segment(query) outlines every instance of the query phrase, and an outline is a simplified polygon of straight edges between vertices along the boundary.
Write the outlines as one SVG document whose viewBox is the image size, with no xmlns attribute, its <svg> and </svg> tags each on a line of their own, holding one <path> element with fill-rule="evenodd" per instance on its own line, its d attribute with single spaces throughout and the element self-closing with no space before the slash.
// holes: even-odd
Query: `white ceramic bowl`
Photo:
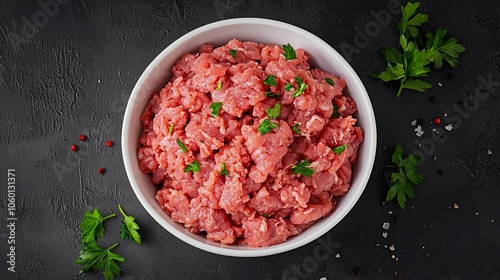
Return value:
<svg viewBox="0 0 500 280">
<path fill-rule="evenodd" d="M 188 33 L 171 44 L 153 60 L 138 80 L 129 99 L 124 118 L 122 130 L 122 150 L 126 171 L 133 190 L 145 209 L 157 222 L 175 236 L 189 244 L 209 252 L 228 256 L 253 257 L 271 255 L 295 249 L 316 239 L 331 229 L 344 218 L 359 199 L 369 179 L 374 161 L 376 148 L 376 126 L 374 114 L 369 97 L 361 81 L 353 69 L 341 55 L 321 39 L 309 32 L 289 24 L 272 20 L 255 18 L 240 18 L 221 21 L 206 25 Z M 234 38 L 269 44 L 283 44 L 290 43 L 295 48 L 303 48 L 311 57 L 310 61 L 311 65 L 344 78 L 346 82 L 348 94 L 356 101 L 358 109 L 357 119 L 364 132 L 364 140 L 359 151 L 359 159 L 353 170 L 352 185 L 347 194 L 339 199 L 336 209 L 332 214 L 320 220 L 300 235 L 290 238 L 284 243 L 264 248 L 254 248 L 238 245 L 227 246 L 208 241 L 205 237 L 189 233 L 182 225 L 173 221 L 160 207 L 155 198 L 156 188 L 152 183 L 149 176 L 140 171 L 137 158 L 138 140 L 141 130 L 140 116 L 148 101 L 152 92 L 158 91 L 167 83 L 171 76 L 171 67 L 185 52 L 196 52 L 203 43 L 210 43 L 216 46 L 222 45 Z"/>
</svg>

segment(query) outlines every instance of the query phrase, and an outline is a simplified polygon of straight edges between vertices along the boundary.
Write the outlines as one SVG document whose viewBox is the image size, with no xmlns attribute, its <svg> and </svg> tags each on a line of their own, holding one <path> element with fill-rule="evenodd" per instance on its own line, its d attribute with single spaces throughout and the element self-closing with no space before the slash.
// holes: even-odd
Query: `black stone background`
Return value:
<svg viewBox="0 0 500 280">
<path fill-rule="evenodd" d="M 500 141 L 498 137 L 500 126 L 500 0 L 465 1 L 423 1 L 421 11 L 430 15 L 430 21 L 424 28 L 434 30 L 442 26 L 468 48 L 458 67 L 433 71 L 428 79 L 435 87 L 425 93 L 404 91 L 400 99 L 394 97 L 396 86 L 377 82 L 368 74 L 385 66 L 378 52 L 382 45 L 397 45 L 397 33 L 394 26 L 400 17 L 392 13 L 388 24 L 376 30 L 374 12 L 389 11 L 395 0 L 353 1 L 186 1 L 147 1 L 61 0 L 57 11 L 46 12 L 37 1 L 4 1 L 0 2 L 0 156 L 1 206 L 0 217 L 0 279 L 104 279 L 100 272 L 78 275 L 79 266 L 74 263 L 79 251 L 79 223 L 85 210 L 98 207 L 106 214 L 117 211 L 118 202 L 140 223 L 143 244 L 139 246 L 118 238 L 120 219 L 116 218 L 106 223 L 107 232 L 102 245 L 121 242 L 116 251 L 124 256 L 123 279 L 321 279 L 396 279 L 401 276 L 405 279 L 500 279 Z M 368 90 L 377 118 L 378 141 L 376 161 L 369 183 L 355 207 L 337 226 L 319 239 L 322 243 L 336 243 L 331 251 L 322 250 L 320 260 L 314 259 L 321 242 L 316 241 L 290 252 L 262 258 L 237 258 L 220 256 L 199 250 L 173 237 L 149 216 L 134 195 L 126 176 L 121 154 L 120 139 L 121 124 L 127 100 L 136 81 L 150 61 L 167 46 L 185 33 L 208 23 L 234 17 L 260 17 L 280 20 L 303 28 L 317 35 L 342 53 L 342 47 L 357 51 L 349 59 Z M 425 153 L 425 161 L 420 168 L 426 183 L 415 187 L 415 198 L 410 200 L 404 212 L 393 202 L 382 205 L 388 186 L 384 173 L 394 146 L 400 142 L 406 152 L 418 150 L 418 142 L 436 144 L 433 151 Z M 16 169 L 16 273 L 7 271 L 8 238 L 7 221 L 7 171 L 10 167 Z M 454 125 L 453 131 L 442 131 L 447 138 L 441 143 L 431 140 L 432 128 L 442 128 L 450 122 Z M 473 100 L 466 109 L 448 112 L 448 122 L 443 115 L 461 100 Z M 417 137 L 410 122 L 421 118 L 424 136 Z M 357 32 L 371 26 L 370 35 L 363 40 Z M 429 122 L 436 116 L 441 116 L 443 123 L 437 127 Z M 30 31 L 25 22 L 36 23 L 40 26 Z M 110 149 L 103 144 L 109 138 L 116 144 Z M 81 132 L 88 136 L 88 142 L 78 142 Z M 69 148 L 75 142 L 80 148 L 76 154 Z M 96 170 L 102 166 L 108 171 L 100 176 Z M 382 228 L 383 222 L 391 222 L 388 231 Z M 437 96 L 437 101 L 431 102 L 429 96 Z M 394 252 L 385 246 L 395 246 Z"/>
</svg>

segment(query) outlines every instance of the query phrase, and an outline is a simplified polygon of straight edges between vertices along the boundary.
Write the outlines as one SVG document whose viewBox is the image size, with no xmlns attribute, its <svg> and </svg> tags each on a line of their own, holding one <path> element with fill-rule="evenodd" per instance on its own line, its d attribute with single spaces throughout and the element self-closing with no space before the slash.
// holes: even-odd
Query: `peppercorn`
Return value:
<svg viewBox="0 0 500 280">
<path fill-rule="evenodd" d="M 78 149 L 78 147 L 77 146 L 73 144 L 73 146 L 72 144 L 70 148 L 71 150 L 72 151 L 77 151 Z"/>
</svg>

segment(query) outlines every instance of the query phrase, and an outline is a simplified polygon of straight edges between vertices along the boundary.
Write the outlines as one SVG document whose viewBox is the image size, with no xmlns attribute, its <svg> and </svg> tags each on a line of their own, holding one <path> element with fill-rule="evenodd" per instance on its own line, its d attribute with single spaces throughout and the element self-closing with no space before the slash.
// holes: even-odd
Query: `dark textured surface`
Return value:
<svg viewBox="0 0 500 280">
<path fill-rule="evenodd" d="M 400 275 L 406 279 L 500 279 L 500 72 L 500 1 L 423 1 L 421 10 L 429 14 L 431 20 L 425 27 L 434 30 L 442 26 L 467 47 L 460 66 L 433 72 L 428 79 L 435 87 L 426 93 L 404 92 L 400 99 L 394 98 L 395 87 L 376 82 L 367 74 L 384 66 L 377 50 L 383 45 L 394 45 L 397 39 L 394 25 L 400 17 L 392 13 L 388 24 L 361 41 L 355 30 L 362 30 L 373 22 L 373 14 L 382 10 L 390 11 L 392 1 L 381 0 L 371 1 L 233 1 L 109 1 L 61 0 L 57 10 L 44 11 L 37 1 L 4 1 L 0 3 L 0 172 L 1 176 L 0 279 L 104 279 L 99 273 L 78 275 L 79 266 L 74 263 L 79 251 L 79 224 L 84 210 L 99 207 L 104 213 L 117 212 L 116 204 L 120 203 L 140 222 L 143 244 L 139 246 L 122 240 L 116 251 L 124 256 L 123 279 L 321 279 L 397 279 Z M 269 257 L 245 259 L 219 256 L 199 250 L 173 237 L 149 217 L 134 195 L 126 176 L 120 152 L 120 127 L 127 99 L 138 77 L 153 58 L 169 44 L 192 29 L 221 19 L 235 17 L 264 17 L 291 23 L 314 33 L 338 50 L 347 44 L 357 49 L 350 61 L 367 88 L 375 110 L 379 135 L 376 162 L 368 186 L 357 204 L 344 220 L 317 241 L 290 252 Z M 388 187 L 384 176 L 392 148 L 399 142 L 406 151 L 417 151 L 419 142 L 430 151 L 420 149 L 427 158 L 420 168 L 427 182 L 415 188 L 415 198 L 409 201 L 405 212 L 397 208 L 393 202 L 381 205 Z M 16 273 L 8 271 L 7 172 L 10 167 L 16 169 Z M 431 119 L 436 116 L 444 118 L 440 128 L 449 123 L 455 125 L 452 131 L 442 131 L 447 138 L 438 144 L 433 140 Z M 120 219 L 113 219 L 106 224 L 105 246 L 116 241 Z M 417 137 L 410 122 L 416 119 L 423 119 L 424 136 Z M 465 111 L 453 105 L 462 100 L 474 100 Z M 327 242 L 335 243 L 332 250 L 317 249 Z M 68 149 L 73 142 L 80 148 L 76 154 Z M 116 144 L 110 149 L 103 144 L 109 138 Z M 89 141 L 79 142 L 77 136 L 83 132 Z M 25 22 L 38 22 L 39 27 L 30 29 Z M 108 170 L 100 176 L 96 170 L 102 166 Z M 479 94 L 490 90 L 488 97 L 478 99 Z M 382 222 L 391 222 L 388 230 L 382 229 Z M 430 102 L 429 96 L 437 96 L 437 102 Z"/>
</svg>

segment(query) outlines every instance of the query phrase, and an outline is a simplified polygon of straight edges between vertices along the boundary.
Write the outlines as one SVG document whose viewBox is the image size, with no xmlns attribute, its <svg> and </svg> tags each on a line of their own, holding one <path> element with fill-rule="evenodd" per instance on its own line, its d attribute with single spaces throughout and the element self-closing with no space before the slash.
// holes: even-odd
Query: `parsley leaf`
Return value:
<svg viewBox="0 0 500 280">
<path fill-rule="evenodd" d="M 461 43 L 460 45 L 455 37 L 449 39 L 445 41 L 444 38 L 448 32 L 442 28 L 438 28 L 434 36 L 429 30 L 426 34 L 427 40 L 426 46 L 428 51 L 427 53 L 429 61 L 433 62 L 436 69 L 442 68 L 442 61 L 445 60 L 450 66 L 455 67 L 459 64 L 459 54 L 465 52 L 465 48 Z"/>
<path fill-rule="evenodd" d="M 230 50 L 229 51 L 230 55 L 234 58 L 236 59 L 236 50 L 234 49 Z"/>
<path fill-rule="evenodd" d="M 281 105 L 278 103 L 276 103 L 274 107 L 266 109 L 266 113 L 269 118 L 272 119 L 277 119 L 280 115 L 281 111 Z"/>
<path fill-rule="evenodd" d="M 268 133 L 272 130 L 276 128 L 278 128 L 278 124 L 272 122 L 268 119 L 267 118 L 262 121 L 262 122 L 259 126 L 257 130 L 262 134 L 260 135 L 264 135 Z"/>
<path fill-rule="evenodd" d="M 266 219 L 270 218 L 269 217 L 267 213 L 262 213 L 264 214 L 260 215 Z"/>
<path fill-rule="evenodd" d="M 338 155 L 342 154 L 343 151 L 347 148 L 347 144 L 344 144 L 337 147 L 333 148 L 332 147 L 332 151 L 336 154 Z"/>
<path fill-rule="evenodd" d="M 174 126 L 173 122 L 172 124 L 171 122 L 168 128 L 169 134 L 172 134 Z"/>
<path fill-rule="evenodd" d="M 292 127 L 292 131 L 300 135 L 301 135 L 301 130 L 299 129 L 299 125 L 298 123 L 296 124 Z"/>
<path fill-rule="evenodd" d="M 293 94 L 294 99 L 295 98 L 303 94 L 305 89 L 309 86 L 308 85 L 304 83 L 300 76 L 296 76 L 295 79 L 298 85 L 298 87 Z"/>
<path fill-rule="evenodd" d="M 294 88 L 293 84 L 292 84 L 288 82 L 287 82 L 285 86 L 285 91 L 289 91 Z"/>
<path fill-rule="evenodd" d="M 105 217 L 103 217 L 99 209 L 95 209 L 92 211 L 85 211 L 84 217 L 80 225 L 80 229 L 82 234 L 81 243 L 89 243 L 94 242 L 101 239 L 104 235 L 105 229 L 104 231 L 103 221 L 109 218 L 117 216 L 115 214 L 111 214 Z"/>
<path fill-rule="evenodd" d="M 271 92 L 265 92 L 265 96 L 270 98 L 274 98 L 278 99 L 282 96 L 280 94 Z"/>
<path fill-rule="evenodd" d="M 176 142 L 180 147 L 183 152 L 188 152 L 188 150 L 184 143 L 179 139 L 177 139 Z"/>
<path fill-rule="evenodd" d="M 340 114 L 338 111 L 339 107 L 338 109 L 338 105 L 334 104 L 333 103 L 333 107 L 332 116 L 331 114 L 330 118 L 337 118 L 341 115 Z"/>
<path fill-rule="evenodd" d="M 121 276 L 121 268 L 115 262 L 123 262 L 125 261 L 124 257 L 110 251 L 118 245 L 118 243 L 113 244 L 113 245 L 106 249 L 105 249 L 98 245 L 94 241 L 89 243 L 83 243 L 78 259 L 74 263 L 83 265 L 84 266 L 80 269 L 80 273 L 84 273 L 88 271 L 94 271 L 99 270 L 103 271 L 106 280 L 114 279 L 115 275 Z"/>
<path fill-rule="evenodd" d="M 190 164 L 188 164 L 184 170 L 185 173 L 189 172 L 193 172 L 193 174 L 199 171 L 200 171 L 200 167 L 199 164 L 197 160 L 195 160 Z"/>
<path fill-rule="evenodd" d="M 213 102 L 210 106 L 210 107 L 212 110 L 211 114 L 213 117 L 217 117 L 219 114 L 223 104 L 221 103 L 223 102 Z"/>
<path fill-rule="evenodd" d="M 334 81 L 330 78 L 325 78 L 325 82 L 332 86 L 334 86 Z"/>
<path fill-rule="evenodd" d="M 119 212 L 123 215 L 124 219 L 122 222 L 122 225 L 120 229 L 120 237 L 124 239 L 128 239 L 133 241 L 137 243 L 137 244 L 141 244 L 141 238 L 138 232 L 136 231 L 139 229 L 139 225 L 135 222 L 135 218 L 133 216 L 129 216 L 125 214 L 120 204 L 118 204 Z"/>
<path fill-rule="evenodd" d="M 265 78 L 264 83 L 264 84 L 272 86 L 276 86 L 277 84 L 275 78 L 277 78 L 273 75 L 269 75 Z"/>
<path fill-rule="evenodd" d="M 222 164 L 222 169 L 219 173 L 220 175 L 224 175 L 229 176 L 229 172 L 226 168 L 226 165 L 224 161 Z"/>
<path fill-rule="evenodd" d="M 386 201 L 390 201 L 397 197 L 398 204 L 404 211 L 406 204 L 406 197 L 413 198 L 414 194 L 413 184 L 421 184 L 424 180 L 423 176 L 418 171 L 417 166 L 421 161 L 419 156 L 411 154 L 404 158 L 403 157 L 403 151 L 401 145 L 397 145 L 391 157 L 393 162 L 398 168 L 398 172 L 392 172 L 391 176 L 391 180 L 394 184 L 389 190 L 386 197 Z"/>
<path fill-rule="evenodd" d="M 283 50 L 284 48 L 285 53 L 283 53 L 284 56 L 286 60 L 296 59 L 296 54 L 294 48 L 288 43 L 287 45 L 283 45 Z"/>
<path fill-rule="evenodd" d="M 402 34 L 407 37 L 411 36 L 413 37 L 417 37 L 419 33 L 418 28 L 424 23 L 428 22 L 428 15 L 421 13 L 415 14 L 417 9 L 421 6 L 419 2 L 414 3 L 408 2 L 406 6 L 402 6 L 402 17 L 401 21 L 397 25 L 397 29 L 400 30 L 400 34 Z"/>
<path fill-rule="evenodd" d="M 293 174 L 301 174 L 308 177 L 312 177 L 312 174 L 314 174 L 314 169 L 309 167 L 306 167 L 310 165 L 309 159 L 304 161 L 296 164 L 297 165 L 292 166 Z"/>
<path fill-rule="evenodd" d="M 220 90 L 222 87 L 222 82 L 220 81 L 217 82 L 216 90 Z"/>
</svg>

